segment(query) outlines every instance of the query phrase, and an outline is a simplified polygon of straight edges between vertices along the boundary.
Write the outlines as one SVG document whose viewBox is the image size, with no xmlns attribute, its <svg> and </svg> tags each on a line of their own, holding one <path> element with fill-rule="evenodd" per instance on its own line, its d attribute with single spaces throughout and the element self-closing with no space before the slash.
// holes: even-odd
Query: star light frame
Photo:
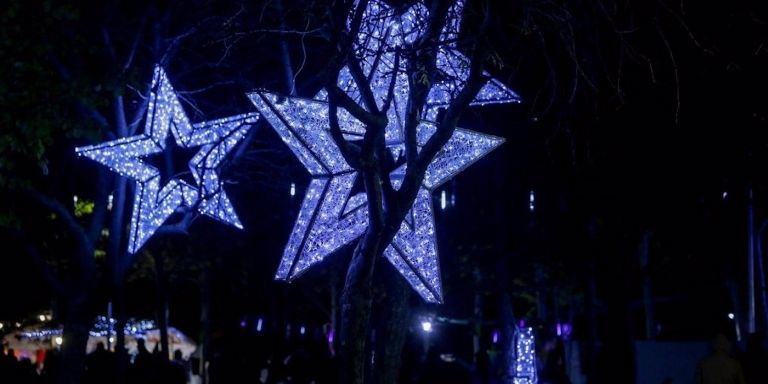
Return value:
<svg viewBox="0 0 768 384">
<path fill-rule="evenodd" d="M 275 276 L 279 280 L 292 280 L 339 248 L 362 235 L 368 226 L 367 196 L 363 193 L 351 194 L 356 172 L 344 159 L 329 131 L 327 92 L 323 89 L 312 99 L 297 97 L 282 97 L 267 91 L 257 91 L 249 94 L 249 98 L 312 176 L 295 225 Z M 384 255 L 426 302 L 441 303 L 443 299 L 435 233 L 434 212 L 431 194 L 441 184 L 455 175 L 502 143 L 503 139 L 458 128 L 431 162 L 413 205 L 391 243 L 385 248 Z M 386 112 L 389 123 L 384 133 L 387 146 L 395 158 L 404 152 L 404 119 L 409 87 L 405 59 L 398 57 L 400 48 L 412 42 L 424 30 L 428 9 L 419 2 L 401 13 L 381 1 L 375 0 L 368 3 L 354 48 L 379 108 L 383 108 L 394 75 L 394 100 Z M 436 119 L 440 108 L 448 106 L 469 77 L 469 62 L 455 47 L 464 2 L 460 1 L 449 10 L 449 18 L 442 33 L 437 65 L 444 75 L 431 88 L 423 113 L 424 119 L 417 128 L 417 148 L 421 148 L 436 130 Z M 515 103 L 520 101 L 518 96 L 497 80 L 490 80 L 480 90 L 471 105 Z M 360 140 L 365 133 L 366 126 L 339 107 L 337 117 L 345 140 Z M 362 96 L 348 67 L 343 67 L 336 84 L 361 106 Z M 399 186 L 406 167 L 402 166 L 389 175 L 395 188 Z"/>
<path fill-rule="evenodd" d="M 89 146 L 76 148 L 76 153 L 101 163 L 120 175 L 134 180 L 136 184 L 133 207 L 130 223 L 127 252 L 136 253 L 165 221 L 180 208 L 193 208 L 202 214 L 242 229 L 242 225 L 225 191 L 219 176 L 220 166 L 226 156 L 246 135 L 259 116 L 252 112 L 194 124 L 190 123 L 164 70 L 159 66 L 155 66 L 146 116 L 144 133 Z M 177 178 L 173 178 L 161 187 L 161 177 L 159 169 L 142 161 L 142 157 L 164 152 L 171 137 L 177 145 L 183 148 L 201 147 L 187 164 L 197 186 Z"/>
</svg>

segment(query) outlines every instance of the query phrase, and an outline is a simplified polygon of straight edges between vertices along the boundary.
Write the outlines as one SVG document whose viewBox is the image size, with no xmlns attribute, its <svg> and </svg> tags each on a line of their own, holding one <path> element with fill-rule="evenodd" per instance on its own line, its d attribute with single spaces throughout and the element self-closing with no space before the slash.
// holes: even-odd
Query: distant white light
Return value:
<svg viewBox="0 0 768 384">
<path fill-rule="evenodd" d="M 54 338 L 54 341 L 57 346 L 61 346 L 63 343 L 63 338 L 60 336 L 58 336 Z"/>
<path fill-rule="evenodd" d="M 295 183 L 292 182 L 290 186 L 290 196 L 295 196 L 296 192 L 296 188 Z"/>
<path fill-rule="evenodd" d="M 4 324 L 2 323 L 0 323 L 0 330 L 2 330 L 4 326 Z"/>
<path fill-rule="evenodd" d="M 39 315 L 38 317 L 41 322 L 45 321 L 46 319 L 45 315 Z"/>
<path fill-rule="evenodd" d="M 451 195 L 450 202 L 450 204 L 452 207 L 455 206 L 456 202 L 456 194 L 454 191 Z"/>
<path fill-rule="evenodd" d="M 76 208 L 78 201 L 78 197 L 79 196 L 75 195 L 73 197 L 73 204 Z"/>
<path fill-rule="evenodd" d="M 530 190 L 529 195 L 529 209 L 531 212 L 534 211 L 535 205 L 535 194 L 533 190 Z"/>
<path fill-rule="evenodd" d="M 440 205 L 442 210 L 446 210 L 445 209 L 447 205 L 447 198 L 446 191 L 444 190 L 442 191 L 441 192 Z"/>
<path fill-rule="evenodd" d="M 109 337 L 109 343 L 114 343 L 115 340 L 114 337 Z"/>
<path fill-rule="evenodd" d="M 300 329 L 300 334 L 303 335 L 305 334 L 306 330 L 307 329 L 303 326 L 301 326 Z"/>
<path fill-rule="evenodd" d="M 732 313 L 728 313 L 728 315 L 727 315 L 729 319 L 733 320 L 735 317 L 736 316 Z"/>
<path fill-rule="evenodd" d="M 108 196 L 107 207 L 108 210 L 111 210 L 113 206 L 113 198 L 114 198 L 113 194 L 109 194 Z"/>
<path fill-rule="evenodd" d="M 428 333 L 432 331 L 432 323 L 429 321 L 423 321 L 421 324 L 422 329 L 424 332 L 428 332 Z"/>
<path fill-rule="evenodd" d="M 726 192 L 725 190 L 722 194 L 722 199 L 725 200 L 727 198 L 728 194 L 727 190 Z"/>
<path fill-rule="evenodd" d="M 261 318 L 260 317 L 257 321 L 257 326 L 256 328 L 257 332 L 261 332 L 262 330 L 263 323 L 263 319 Z"/>
</svg>

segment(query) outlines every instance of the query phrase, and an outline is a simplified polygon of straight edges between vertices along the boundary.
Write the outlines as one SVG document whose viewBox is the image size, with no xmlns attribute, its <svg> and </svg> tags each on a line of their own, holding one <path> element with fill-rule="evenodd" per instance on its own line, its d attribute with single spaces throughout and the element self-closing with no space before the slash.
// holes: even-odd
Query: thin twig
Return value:
<svg viewBox="0 0 768 384">
<path fill-rule="evenodd" d="M 680 98 L 680 90 L 679 75 L 677 63 L 672 49 L 667 39 L 662 30 L 660 25 L 657 22 L 656 26 L 659 34 L 665 46 L 670 58 L 673 68 L 674 72 L 675 84 L 676 100 L 675 117 L 675 125 L 678 125 L 679 121 L 679 114 L 681 105 Z"/>
</svg>

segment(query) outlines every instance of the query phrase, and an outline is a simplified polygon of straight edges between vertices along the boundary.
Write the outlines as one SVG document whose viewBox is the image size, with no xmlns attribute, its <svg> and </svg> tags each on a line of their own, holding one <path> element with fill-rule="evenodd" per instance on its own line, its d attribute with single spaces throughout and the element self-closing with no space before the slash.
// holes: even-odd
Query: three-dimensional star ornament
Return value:
<svg viewBox="0 0 768 384">
<path fill-rule="evenodd" d="M 368 225 L 367 199 L 365 193 L 351 194 L 357 173 L 344 159 L 329 132 L 327 96 L 324 90 L 313 99 L 283 98 L 269 92 L 255 92 L 248 95 L 255 105 L 312 175 L 301 209 L 276 274 L 277 279 L 291 280 L 339 248 L 360 236 Z M 443 302 L 431 194 L 440 185 L 502 143 L 503 139 L 459 128 L 430 164 L 413 206 L 392 242 L 385 250 L 384 255 L 426 302 Z M 402 153 L 404 112 L 409 90 L 405 59 L 398 56 L 398 47 L 410 42 L 424 29 L 427 11 L 423 4 L 418 3 L 401 13 L 379 1 L 371 1 L 365 12 L 356 50 L 377 102 L 382 107 L 392 79 L 395 75 L 394 100 L 387 113 L 389 122 L 385 134 L 387 145 L 393 153 Z M 434 132 L 438 109 L 448 104 L 465 83 L 469 75 L 468 62 L 449 42 L 440 48 L 436 64 L 445 76 L 431 88 L 421 123 L 417 129 L 418 145 L 422 146 Z M 519 102 L 519 97 L 497 80 L 490 80 L 479 92 L 472 105 Z M 344 110 L 340 108 L 338 119 L 345 137 L 352 140 L 361 139 L 366 127 Z M 460 0 L 449 12 L 449 19 L 441 35 L 441 41 L 455 40 L 463 4 Z M 359 103 L 361 97 L 349 70 L 345 68 L 339 73 L 338 86 Z M 396 189 L 406 169 L 400 166 L 390 176 Z"/>
<path fill-rule="evenodd" d="M 155 66 L 152 83 L 144 133 L 106 142 L 96 145 L 76 148 L 76 153 L 101 163 L 122 176 L 135 180 L 136 186 L 128 242 L 128 253 L 136 253 L 164 222 L 179 208 L 196 208 L 198 212 L 238 228 L 242 226 L 224 189 L 219 174 L 221 164 L 229 152 L 241 141 L 258 118 L 258 114 L 250 113 L 194 124 L 190 123 L 164 71 L 160 66 Z M 141 159 L 167 150 L 171 139 L 175 140 L 175 144 L 183 148 L 201 147 L 188 163 L 196 186 L 178 178 L 172 178 L 161 186 L 161 171 Z"/>
</svg>

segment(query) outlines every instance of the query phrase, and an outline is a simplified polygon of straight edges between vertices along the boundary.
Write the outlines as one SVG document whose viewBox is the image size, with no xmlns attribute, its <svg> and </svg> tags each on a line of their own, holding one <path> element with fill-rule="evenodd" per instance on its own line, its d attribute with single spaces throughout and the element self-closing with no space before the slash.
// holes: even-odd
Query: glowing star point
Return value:
<svg viewBox="0 0 768 384">
<path fill-rule="evenodd" d="M 336 250 L 361 236 L 368 226 L 367 196 L 363 193 L 351 193 L 358 173 L 345 160 L 330 133 L 326 90 L 321 90 L 314 98 L 282 97 L 267 91 L 258 91 L 248 94 L 252 102 L 312 176 L 300 211 L 275 277 L 284 280 L 291 280 Z M 502 138 L 458 128 L 428 166 L 421 187 L 411 208 L 391 243 L 385 248 L 384 255 L 426 302 L 440 303 L 443 299 L 434 220 L 432 194 L 435 189 L 501 144 Z M 385 131 L 385 140 L 389 151 L 396 160 L 405 152 L 404 135 L 405 109 L 408 103 L 409 89 L 407 57 L 398 56 L 401 47 L 406 47 L 427 29 L 428 8 L 419 1 L 407 9 L 391 7 L 381 0 L 368 1 L 354 49 L 379 108 L 384 108 L 390 86 L 394 83 L 393 100 L 386 112 L 389 123 Z M 450 9 L 447 22 L 440 39 L 446 43 L 440 45 L 436 63 L 441 73 L 440 80 L 431 86 L 417 131 L 418 151 L 437 130 L 436 122 L 439 111 L 450 104 L 467 82 L 469 75 L 469 60 L 458 51 L 453 43 L 458 35 L 464 2 L 460 0 Z M 518 103 L 519 97 L 499 81 L 490 79 L 480 90 L 471 105 Z M 343 136 L 349 140 L 361 140 L 367 127 L 340 107 L 337 116 Z M 362 97 L 349 69 L 345 66 L 339 73 L 336 85 L 362 106 Z M 395 188 L 399 187 L 406 170 L 404 165 L 391 172 L 390 178 Z"/>
<path fill-rule="evenodd" d="M 136 253 L 165 221 L 180 208 L 196 208 L 198 212 L 238 228 L 242 226 L 223 188 L 223 184 L 219 177 L 220 166 L 227 155 L 245 136 L 259 116 L 253 112 L 195 124 L 190 123 L 164 71 L 160 66 L 155 66 L 146 119 L 144 133 L 90 146 L 76 148 L 76 153 L 101 163 L 120 175 L 134 180 L 136 184 L 133 208 L 130 224 L 128 243 L 128 253 Z M 143 161 L 142 157 L 163 153 L 171 139 L 181 148 L 200 148 L 188 164 L 196 186 L 178 178 L 172 178 L 161 186 L 161 171 Z"/>
</svg>

